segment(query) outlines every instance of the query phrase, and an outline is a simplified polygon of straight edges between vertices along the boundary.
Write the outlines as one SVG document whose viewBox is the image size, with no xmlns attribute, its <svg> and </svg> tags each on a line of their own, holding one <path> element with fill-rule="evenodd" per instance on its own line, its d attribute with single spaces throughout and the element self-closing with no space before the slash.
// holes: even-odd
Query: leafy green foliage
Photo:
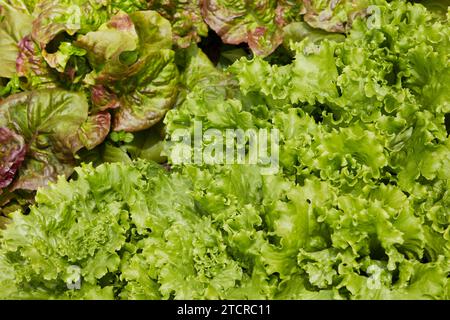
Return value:
<svg viewBox="0 0 450 320">
<path fill-rule="evenodd" d="M 45 185 L 50 181 L 54 181 L 58 174 L 68 174 L 72 171 L 75 164 L 73 155 L 77 150 L 78 131 L 87 119 L 88 115 L 88 106 L 84 95 L 65 91 L 64 90 L 46 90 L 25 92 L 13 95 L 2 101 L 0 105 L 0 127 L 7 127 L 21 135 L 28 146 L 25 161 L 18 171 L 18 176 L 12 189 L 21 189 L 34 190 L 41 186 Z"/>
<path fill-rule="evenodd" d="M 280 129 L 280 176 L 266 178 L 268 192 L 253 203 L 264 203 L 265 208 L 255 207 L 264 223 L 251 226 L 254 240 L 268 277 L 276 274 L 284 291 L 275 293 L 275 297 L 292 298 L 419 299 L 432 298 L 445 299 L 450 261 L 450 251 L 448 197 L 450 158 L 449 142 L 445 124 L 449 98 L 449 42 L 450 30 L 447 22 L 422 6 L 396 1 L 389 3 L 378 1 L 379 24 L 358 18 L 354 20 L 348 35 L 344 38 L 313 30 L 302 24 L 291 25 L 289 47 L 293 56 L 292 63 L 276 64 L 260 57 L 240 58 L 223 73 L 238 81 L 239 88 L 229 85 L 230 93 L 225 93 L 221 87 L 214 91 L 214 81 L 194 87 L 181 105 L 168 113 L 166 120 L 168 141 L 175 130 L 182 129 L 193 132 L 194 120 L 202 121 L 203 129 L 215 128 L 225 133 L 226 129 L 269 128 Z M 198 172 L 211 171 L 211 178 L 205 184 L 201 209 L 234 202 L 231 196 L 217 197 L 217 193 L 229 195 L 238 184 L 229 189 L 215 190 L 228 175 L 218 168 L 205 166 Z M 263 244 L 256 235 L 261 227 L 266 228 L 268 244 Z M 241 176 L 242 180 L 256 187 L 260 179 Z M 235 215 L 246 210 L 244 201 L 231 210 Z M 251 185 L 247 186 L 240 191 L 251 199 Z M 193 170 L 181 165 L 174 168 L 184 173 Z M 428 286 L 430 279 L 440 279 L 438 286 Z M 184 142 L 170 141 L 169 150 Z M 244 248 L 252 241 L 239 243 L 235 249 Z M 193 181 L 201 180 L 205 173 L 199 173 Z M 225 215 L 226 209 L 222 206 L 217 212 Z"/>
<path fill-rule="evenodd" d="M 448 251 L 425 263 L 418 261 L 428 249 L 425 233 L 427 228 L 414 213 L 412 202 L 398 187 L 381 184 L 378 188 L 344 193 L 330 183 L 315 177 L 307 178 L 301 186 L 282 176 L 262 176 L 256 166 L 228 166 L 205 169 L 189 166 L 181 172 L 168 172 L 152 163 L 140 161 L 133 164 L 103 164 L 96 168 L 85 166 L 77 169 L 77 178 L 69 183 L 62 179 L 39 192 L 29 215 L 13 213 L 13 222 L 2 232 L 0 253 L 1 285 L 0 296 L 4 298 L 60 298 L 191 299 L 342 298 L 401 299 L 447 298 Z M 69 287 L 76 281 L 80 288 Z"/>
<path fill-rule="evenodd" d="M 22 38 L 31 32 L 32 26 L 32 20 L 27 11 L 26 7 L 20 2 L 17 3 L 8 1 L 2 1 L 0 4 L 0 58 L 2 61 L 2 67 L 0 73 L 0 77 L 10 78 L 16 73 L 16 60 L 18 53 L 18 43 Z"/>
<path fill-rule="evenodd" d="M 15 180 L 8 192 L 18 189 L 35 190 L 62 175 L 69 177 L 79 158 L 78 152 L 83 149 L 91 150 L 102 144 L 111 130 L 133 132 L 145 130 L 158 123 L 177 98 L 178 71 L 174 61 L 175 54 L 172 49 L 172 33 L 170 23 L 154 11 L 136 11 L 146 7 L 137 6 L 126 14 L 116 1 L 67 0 L 63 1 L 43 0 L 36 2 L 0 0 L 0 54 L 4 62 L 0 76 L 0 96 L 6 98 L 0 101 L 0 127 L 6 127 L 15 134 L 24 136 L 28 147 L 25 161 L 16 161 L 14 167 L 21 166 L 9 172 Z M 67 101 L 60 99 L 62 95 L 68 97 Z"/>
<path fill-rule="evenodd" d="M 450 111 L 449 14 L 444 2 L 431 0 L 418 4 L 401 0 L 339 1 L 170 1 L 0 0 L 0 51 L 6 67 L 0 71 L 0 198 L 1 216 L 0 249 L 0 298 L 82 299 L 450 299 L 450 145 L 448 125 Z M 217 165 L 177 163 L 172 157 L 171 148 L 184 147 L 184 141 L 172 141 L 172 135 L 178 128 L 193 135 L 196 121 L 201 121 L 203 130 L 214 129 L 225 137 L 228 129 L 279 129 L 279 172 L 263 175 L 263 165 Z M 216 66 L 195 43 L 208 34 L 207 25 L 224 41 L 215 54 Z M 35 188 L 38 192 L 28 215 L 22 214 L 21 207 L 29 205 Z"/>
</svg>

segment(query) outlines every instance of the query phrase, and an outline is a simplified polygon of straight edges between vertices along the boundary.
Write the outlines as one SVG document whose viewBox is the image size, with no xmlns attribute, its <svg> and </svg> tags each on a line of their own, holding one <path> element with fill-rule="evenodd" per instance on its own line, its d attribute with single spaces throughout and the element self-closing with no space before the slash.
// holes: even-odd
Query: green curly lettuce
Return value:
<svg viewBox="0 0 450 320">
<path fill-rule="evenodd" d="M 127 1 L 100 24 L 84 33 L 77 30 L 76 40 L 64 35 L 57 48 L 68 65 L 85 60 L 89 66 L 79 81 L 88 89 L 91 107 L 84 95 L 53 88 L 12 96 L 0 102 L 0 126 L 8 139 L 0 155 L 9 162 L 0 169 L 17 174 L 0 196 L 0 206 L 8 199 L 31 163 L 52 173 L 49 187 L 40 189 L 29 215 L 22 215 L 13 200 L 5 211 L 10 218 L 1 220 L 0 245 L 0 298 L 111 299 L 450 299 L 450 145 L 448 133 L 449 96 L 449 15 L 429 4 L 379 0 L 371 1 L 288 1 L 251 3 L 246 1 L 201 1 L 202 16 L 225 41 L 248 42 L 256 56 L 238 53 L 234 63 L 215 66 L 195 44 L 173 52 L 171 27 L 186 17 L 173 13 L 175 1 L 159 8 L 173 20 L 169 22 L 153 11 L 127 10 L 128 5 L 141 9 L 139 1 Z M 225 137 L 228 129 L 277 129 L 279 133 L 279 171 L 275 174 L 263 174 L 263 165 L 217 165 L 178 163 L 171 151 L 191 147 L 171 136 L 180 128 L 192 136 L 196 121 L 201 121 L 203 130 L 214 129 Z M 40 55 L 40 47 L 25 40 L 18 47 L 24 74 L 40 69 L 40 75 L 55 74 Z M 75 151 L 92 164 L 79 167 L 70 182 L 55 176 L 72 170 Z M 279 52 L 264 59 L 284 39 L 292 59 L 278 60 Z M 163 148 L 169 164 L 164 167 L 130 158 L 156 159 Z M 173 104 L 164 119 L 165 130 L 143 129 L 160 119 Z M 186 41 L 197 42 L 191 25 L 186 25 Z M 51 93 L 60 98 L 67 110 L 48 97 Z M 110 120 L 115 131 L 100 145 L 109 131 Z M 164 146 L 158 141 L 163 134 L 167 137 Z M 28 149 L 22 162 L 23 145 Z"/>
<path fill-rule="evenodd" d="M 232 289 L 242 277 L 243 271 L 227 252 L 220 232 L 213 227 L 211 220 L 197 214 L 193 197 L 186 192 L 189 188 L 189 180 L 180 176 L 169 176 L 163 169 L 148 163 L 140 162 L 133 166 L 116 164 L 99 166 L 95 171 L 90 165 L 77 169 L 78 179 L 69 183 L 62 179 L 55 184 L 38 192 L 37 199 L 38 206 L 27 217 L 19 213 L 13 215 L 13 221 L 2 234 L 0 267 L 3 272 L 0 281 L 2 285 L 1 298 L 80 298 L 84 299 L 101 298 L 111 299 L 115 297 L 132 299 L 145 298 L 209 298 L 225 297 L 226 292 Z M 35 230 L 44 230 L 50 224 L 53 228 L 47 231 L 44 238 L 32 231 L 26 239 L 21 236 L 21 232 L 31 227 Z M 174 208 L 174 201 L 180 204 Z M 28 279 L 34 279 L 32 285 Z M 28 260 L 30 254 L 34 257 Z M 58 205 L 54 205 L 56 198 Z"/>
<path fill-rule="evenodd" d="M 237 254 L 258 256 L 260 261 L 246 260 L 249 265 L 264 269 L 267 275 L 276 275 L 279 281 L 278 291 L 268 290 L 277 298 L 422 299 L 448 299 L 449 234 L 450 224 L 448 220 L 450 151 L 445 121 L 448 117 L 448 62 L 449 34 L 448 23 L 419 4 L 377 1 L 377 8 L 367 20 L 357 18 L 353 20 L 347 36 L 338 38 L 296 24 L 291 40 L 292 62 L 280 64 L 258 57 L 240 59 L 223 72 L 240 85 L 229 84 L 230 95 L 221 88 L 200 84 L 189 93 L 183 102 L 166 116 L 168 148 L 185 148 L 184 141 L 171 141 L 172 133 L 179 129 L 194 133 L 194 120 L 202 121 L 203 129 L 215 128 L 225 136 L 226 129 L 270 128 L 280 130 L 280 175 L 263 177 L 262 189 L 265 193 L 254 199 L 250 180 L 258 189 L 262 181 L 247 171 L 237 174 L 243 178 L 232 186 L 256 204 L 255 209 L 229 194 L 234 194 L 223 180 L 232 178 L 226 167 L 201 165 L 195 172 L 194 181 L 202 187 L 198 197 L 203 212 L 210 212 L 228 234 L 227 243 Z M 195 171 L 189 166 L 173 162 L 173 168 L 186 174 Z M 245 212 L 249 225 L 233 225 L 239 214 Z M 262 222 L 268 237 L 258 233 Z M 253 210 L 264 213 L 263 217 L 254 215 Z M 229 208 L 229 202 L 236 205 L 236 209 Z"/>
<path fill-rule="evenodd" d="M 77 178 L 69 183 L 62 179 L 37 193 L 36 204 L 26 216 L 17 211 L 1 235 L 0 241 L 1 297 L 5 298 L 146 299 L 262 299 L 269 298 L 290 299 L 344 299 L 407 299 L 446 298 L 448 259 L 440 255 L 428 262 L 419 261 L 427 249 L 425 227 L 414 213 L 412 200 L 403 194 L 398 187 L 385 185 L 347 193 L 318 178 L 310 177 L 300 185 L 280 175 L 263 176 L 256 166 L 227 166 L 204 169 L 188 165 L 183 171 L 168 172 L 152 163 L 140 161 L 128 164 L 104 164 L 94 169 L 90 164 L 77 169 Z"/>
</svg>

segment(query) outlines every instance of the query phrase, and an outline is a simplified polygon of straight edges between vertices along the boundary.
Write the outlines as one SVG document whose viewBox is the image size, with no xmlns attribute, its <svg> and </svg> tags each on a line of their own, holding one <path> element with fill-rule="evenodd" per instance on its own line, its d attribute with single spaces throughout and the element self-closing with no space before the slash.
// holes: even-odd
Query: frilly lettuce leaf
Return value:
<svg viewBox="0 0 450 320">
<path fill-rule="evenodd" d="M 179 128 L 183 128 L 193 125 L 193 120 L 203 120 L 208 128 L 216 125 L 222 127 L 229 125 L 234 122 L 239 122 L 243 124 L 247 127 L 252 126 L 249 122 L 251 115 L 247 112 L 242 112 L 242 104 L 238 101 L 231 103 L 227 106 L 223 105 L 225 98 L 233 95 L 236 91 L 236 82 L 230 76 L 216 68 L 204 53 L 197 46 L 193 45 L 181 53 L 183 54 L 179 59 L 182 66 L 180 77 L 181 88 L 177 103 L 177 107 L 169 111 L 164 120 L 168 133 Z"/>
<path fill-rule="evenodd" d="M 377 137 L 360 126 L 354 126 L 347 128 L 341 128 L 338 132 L 334 131 L 316 136 L 312 147 L 317 153 L 311 158 L 306 158 L 302 159 L 307 166 L 315 167 L 315 162 L 320 172 L 321 177 L 331 180 L 335 180 L 342 182 L 348 179 L 348 183 L 352 184 L 361 179 L 366 182 L 372 179 L 380 179 L 382 168 L 388 164 L 386 154 L 383 147 L 383 140 L 380 141 Z"/>
<path fill-rule="evenodd" d="M 391 290 L 383 281 L 383 272 L 378 266 L 372 267 L 372 275 L 368 278 L 355 274 L 349 275 L 344 278 L 343 282 L 356 299 L 362 299 L 363 297 L 367 299 L 386 300 L 413 300 L 436 299 L 446 299 L 446 296 L 441 293 L 445 290 L 446 283 L 445 279 L 446 269 L 445 262 L 441 261 L 424 265 L 414 261 L 406 261 L 400 265 L 400 279 L 396 285 Z"/>
<path fill-rule="evenodd" d="M 421 104 L 430 108 L 441 108 L 435 111 L 445 113 L 450 112 L 450 94 L 447 85 L 450 81 L 450 70 L 449 53 L 445 54 L 445 49 L 436 50 L 433 44 L 423 44 L 409 50 L 406 58 L 408 65 L 404 67 L 410 75 L 406 80 L 405 85 L 418 95 L 418 99 Z M 450 28 L 447 28 L 447 35 L 443 32 L 439 35 L 447 44 L 446 49 L 450 45 Z"/>
<path fill-rule="evenodd" d="M 443 299 L 447 293 L 448 259 L 441 255 L 429 262 L 420 262 L 425 246 L 424 226 L 414 212 L 413 200 L 402 193 L 397 186 L 382 185 L 346 193 L 317 178 L 309 177 L 300 185 L 280 175 L 263 177 L 256 166 L 229 166 L 202 168 L 187 165 L 183 171 L 168 172 L 152 163 L 140 161 L 129 164 L 104 164 L 94 169 L 90 164 L 77 169 L 77 178 L 68 183 L 62 177 L 57 183 L 39 191 L 29 215 L 14 213 L 0 240 L 0 270 L 1 296 L 7 298 L 90 298 L 97 296 L 112 299 L 111 289 L 116 297 L 138 299 L 183 298 L 187 299 L 300 298 L 373 298 Z M 80 291 L 67 287 L 73 282 L 79 282 Z M 107 291 L 100 294 L 100 287 Z"/>
<path fill-rule="evenodd" d="M 337 97 L 338 93 L 336 83 L 338 74 L 336 64 L 334 60 L 334 42 L 325 41 L 320 44 L 314 44 L 306 40 L 294 45 L 296 54 L 292 63 L 284 66 L 272 65 L 259 57 L 255 57 L 249 61 L 245 58 L 241 58 L 228 69 L 232 72 L 235 73 L 239 81 L 241 88 L 245 93 L 250 92 L 261 92 L 266 95 L 281 100 L 285 99 L 292 103 L 305 102 L 312 104 L 316 101 L 322 103 L 329 99 Z"/>
<path fill-rule="evenodd" d="M 68 183 L 62 178 L 55 184 L 38 192 L 37 199 L 39 209 L 33 209 L 28 217 L 18 213 L 14 215 L 13 222 L 2 235 L 1 244 L 2 255 L 0 269 L 14 272 L 1 275 L 2 290 L 0 294 L 5 298 L 21 297 L 36 298 L 62 298 L 66 297 L 92 299 L 108 288 L 121 297 L 168 298 L 172 295 L 176 298 L 214 298 L 225 297 L 227 290 L 233 289 L 242 277 L 243 270 L 226 252 L 221 233 L 214 228 L 210 220 L 197 214 L 192 196 L 187 193 L 189 182 L 183 177 L 167 175 L 164 170 L 148 163 L 139 162 L 134 166 L 115 164 L 99 166 L 95 171 L 90 165 L 77 170 L 78 179 Z M 19 233 L 31 226 L 36 230 L 44 230 L 47 225 L 53 225 L 52 229 L 47 231 L 44 239 L 35 232 L 25 239 Z M 67 285 L 79 280 L 80 290 L 69 289 Z M 112 291 L 102 293 L 101 297 L 112 298 Z M 111 278 L 109 285 L 101 285 L 105 278 Z M 180 204 L 176 207 L 171 206 L 175 200 Z M 29 279 L 34 279 L 33 284 L 27 285 Z M 178 192 L 170 192 L 175 186 Z M 126 205 L 131 211 L 131 215 L 127 212 Z M 7 252 L 17 252 L 8 256 Z M 125 285 L 118 285 L 123 281 Z"/>
<path fill-rule="evenodd" d="M 54 181 L 55 174 L 70 174 L 77 150 L 85 161 L 118 163 L 79 167 L 72 181 L 61 180 L 40 191 L 29 215 L 11 214 L 0 237 L 0 298 L 238 299 L 448 299 L 450 263 L 450 148 L 448 134 L 448 66 L 449 28 L 445 15 L 428 11 L 425 6 L 401 1 L 265 1 L 256 3 L 233 1 L 200 1 L 204 19 L 226 42 L 248 42 L 254 53 L 266 56 L 281 43 L 283 32 L 294 59 L 281 62 L 272 57 L 241 58 L 228 68 L 216 67 L 196 45 L 172 51 L 172 37 L 183 47 L 199 39 L 194 1 L 182 15 L 178 10 L 183 1 L 151 2 L 161 14 L 172 19 L 173 34 L 169 22 L 153 11 L 134 12 L 146 8 L 146 4 L 135 0 L 111 4 L 113 12 L 69 36 L 71 22 L 62 18 L 64 26 L 44 47 L 57 45 L 56 66 L 84 60 L 89 67 L 80 79 L 89 91 L 92 107 L 88 114 L 87 99 L 81 94 L 52 89 L 14 96 L 0 102 L 0 125 L 9 139 L 0 157 L 21 154 L 24 144 L 29 148 L 11 189 L 20 181 L 33 182 L 31 168 Z M 280 130 L 280 173 L 264 176 L 257 165 L 171 165 L 170 172 L 149 162 L 132 162 L 133 157 L 152 159 L 162 150 L 157 138 L 166 133 L 169 147 L 174 145 L 169 136 L 178 128 L 192 132 L 194 119 L 202 121 L 203 129 L 272 128 Z M 25 36 L 18 44 L 21 75 L 54 75 L 40 56 L 41 47 Z M 173 102 L 177 105 L 165 116 L 166 132 L 144 131 L 130 134 L 161 118 Z M 109 131 L 110 120 L 116 130 L 105 144 L 95 147 Z M 66 285 L 80 280 L 80 290 L 71 289 Z M 0 203 L 10 196 L 10 189 L 1 194 Z M 376 4 L 378 10 L 365 10 L 369 4 Z M 348 34 L 337 37 L 329 31 Z M 181 87 L 177 98 L 175 84 Z M 367 15 L 369 19 L 354 18 Z"/>
<path fill-rule="evenodd" d="M 69 184 L 63 178 L 59 179 L 58 185 L 54 185 L 45 191 L 37 194 L 37 201 L 42 204 L 42 211 L 50 210 L 54 203 L 58 203 L 58 212 L 53 215 L 44 215 L 40 217 L 40 213 L 34 212 L 27 217 L 18 212 L 15 216 L 14 228 L 2 234 L 2 249 L 13 250 L 20 250 L 14 258 L 10 259 L 4 256 L 11 264 L 17 268 L 14 276 L 15 284 L 19 285 L 30 278 L 39 279 L 34 287 L 13 292 L 10 297 L 16 296 L 41 298 L 58 297 L 74 298 L 79 297 L 92 298 L 92 295 L 85 295 L 88 287 L 101 292 L 99 287 L 94 286 L 100 278 L 109 272 L 118 270 L 120 259 L 116 251 L 122 247 L 125 241 L 128 224 L 121 224 L 127 221 L 123 210 L 112 202 L 104 204 L 103 209 L 98 208 L 99 215 L 89 211 L 86 207 L 78 207 L 79 201 L 72 198 L 70 190 L 78 190 L 80 199 L 86 199 L 89 195 L 98 196 L 93 186 L 93 194 L 85 188 L 91 184 L 100 186 L 79 171 L 81 177 L 77 185 Z M 114 188 L 112 183 L 116 182 L 117 187 L 122 186 L 126 188 L 139 184 L 138 177 L 134 171 L 122 170 L 118 171 L 114 170 L 115 175 L 109 177 L 109 185 Z M 32 226 L 37 227 L 48 223 L 53 225 L 52 230 L 48 230 L 45 238 L 41 238 L 35 233 L 26 239 L 22 239 L 19 232 Z M 75 282 L 82 277 L 82 287 L 80 291 L 67 289 L 67 283 Z M 32 250 L 34 258 L 20 267 L 17 262 L 23 261 Z M 109 189 L 109 193 L 105 190 L 104 195 L 113 196 L 114 189 Z M 126 176 L 128 183 L 119 182 L 118 178 Z M 87 225 L 92 232 L 86 233 L 84 229 Z M 48 241 L 53 242 L 55 246 L 47 247 Z M 113 290 L 109 285 L 105 289 Z M 112 291 L 108 298 L 113 298 Z"/>
<path fill-rule="evenodd" d="M 294 57 L 293 62 L 277 64 L 261 57 L 241 58 L 224 71 L 238 82 L 239 89 L 229 83 L 230 95 L 214 87 L 196 86 L 166 118 L 168 136 L 177 129 L 193 130 L 193 120 L 201 120 L 204 128 L 216 128 L 223 132 L 229 128 L 276 128 L 280 130 L 280 175 L 261 177 L 247 166 L 242 170 L 225 166 L 172 166 L 174 170 L 192 176 L 200 210 L 204 216 L 209 214 L 226 235 L 224 239 L 236 256 L 245 257 L 245 265 L 264 270 L 266 282 L 258 280 L 258 288 L 264 288 L 276 274 L 277 291 L 268 290 L 274 297 L 376 299 L 445 299 L 448 293 L 449 237 L 450 226 L 448 217 L 449 145 L 445 121 L 448 117 L 447 92 L 448 29 L 441 19 L 437 19 L 422 6 L 396 1 L 389 4 L 379 0 L 380 26 L 361 19 L 353 20 L 347 36 L 338 39 L 324 32 L 313 32 L 307 28 L 301 29 L 300 37 L 290 44 Z M 350 21 L 346 14 L 344 21 Z M 241 192 L 248 200 L 242 199 Z"/>
<path fill-rule="evenodd" d="M 148 9 L 149 4 L 148 2 L 150 1 L 146 0 L 111 0 L 111 5 L 114 9 L 118 9 L 125 12 L 130 13 L 135 11 L 144 10 Z"/>
<path fill-rule="evenodd" d="M 281 282 L 279 286 L 279 292 L 275 297 L 280 300 L 327 300 L 336 299 L 338 300 L 343 298 L 339 294 L 337 289 L 333 289 L 316 291 L 311 291 L 307 289 L 308 285 L 303 276 L 296 274 L 291 279 Z"/>
</svg>

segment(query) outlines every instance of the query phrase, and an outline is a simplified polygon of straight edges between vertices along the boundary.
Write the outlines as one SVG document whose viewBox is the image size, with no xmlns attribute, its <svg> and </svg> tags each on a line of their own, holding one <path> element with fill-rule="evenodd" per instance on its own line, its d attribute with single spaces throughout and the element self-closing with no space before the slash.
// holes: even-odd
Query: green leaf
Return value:
<svg viewBox="0 0 450 320">
<path fill-rule="evenodd" d="M 366 9 L 372 1 L 366 0 L 347 0 L 336 2 L 332 0 L 327 0 L 323 1 L 317 0 L 308 0 L 304 2 L 305 14 L 304 19 L 308 24 L 315 28 L 319 28 L 331 32 L 345 32 L 352 22 L 354 20 L 359 16 L 364 16 L 367 14 Z"/>
<path fill-rule="evenodd" d="M 2 62 L 2 66 L 0 72 L 0 77 L 11 78 L 16 74 L 16 62 L 19 52 L 19 42 L 27 35 L 31 32 L 32 24 L 32 18 L 26 7 L 22 1 L 18 1 L 0 0 L 0 58 Z"/>
<path fill-rule="evenodd" d="M 74 93 L 56 89 L 24 92 L 9 97 L 0 103 L 0 125 L 9 127 L 22 136 L 28 146 L 25 160 L 18 173 L 17 179 L 13 185 L 13 189 L 24 189 L 35 190 L 51 181 L 55 181 L 58 175 L 68 175 L 72 172 L 74 164 L 73 154 L 78 150 L 71 140 L 73 133 L 78 131 L 88 116 L 88 106 L 85 95 L 78 93 Z"/>
<path fill-rule="evenodd" d="M 97 85 L 92 88 L 93 101 L 100 110 L 113 107 L 118 108 L 114 116 L 113 127 L 115 131 L 123 131 L 132 132 L 146 129 L 159 122 L 175 101 L 177 92 L 178 72 L 174 62 L 174 53 L 171 49 L 171 28 L 169 22 L 153 11 L 138 11 L 131 14 L 119 13 L 113 17 L 96 31 L 92 31 L 79 38 L 76 44 L 86 50 L 88 59 L 95 70 L 89 75 L 87 81 Z M 108 101 L 103 97 L 121 97 Z"/>
<path fill-rule="evenodd" d="M 149 4 L 149 8 L 156 11 L 171 22 L 174 42 L 181 48 L 187 48 L 193 43 L 200 42 L 201 37 L 206 37 L 208 34 L 208 28 L 201 15 L 201 10 L 198 1 L 176 0 L 172 0 L 168 1 L 164 0 L 151 0 Z"/>
<path fill-rule="evenodd" d="M 248 43 L 249 46 L 256 55 L 266 56 L 273 52 L 283 41 L 282 25 L 283 21 L 277 15 L 278 6 L 276 1 L 270 0 L 261 1 L 257 3 L 242 1 L 204 0 L 201 4 L 202 15 L 206 23 L 221 37 L 223 42 L 229 44 L 233 44 Z"/>
</svg>

